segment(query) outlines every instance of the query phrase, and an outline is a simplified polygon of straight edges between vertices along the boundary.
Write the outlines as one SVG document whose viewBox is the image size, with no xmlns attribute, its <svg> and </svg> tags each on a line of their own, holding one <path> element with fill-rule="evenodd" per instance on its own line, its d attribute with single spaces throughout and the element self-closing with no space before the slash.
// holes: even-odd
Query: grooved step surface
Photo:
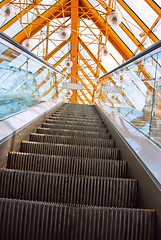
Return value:
<svg viewBox="0 0 161 240">
<path fill-rule="evenodd" d="M 96 158 L 109 159 L 119 160 L 119 149 L 115 148 L 108 148 L 98 147 L 84 146 L 70 145 L 56 144 L 42 143 L 38 143 L 26 141 L 22 141 L 21 143 L 20 152 L 37 153 L 51 155 L 73 156 L 78 157 L 85 157 Z"/>
<path fill-rule="evenodd" d="M 112 240 L 154 240 L 155 210 L 150 210 L 132 209 L 136 207 L 137 199 L 137 179 L 126 179 L 127 167 L 127 163 L 120 160 L 120 149 L 114 148 L 114 142 L 108 132 L 108 126 L 106 126 L 94 106 L 73 104 L 65 104 L 62 108 L 58 110 L 43 123 L 36 131 L 37 133 L 30 133 L 30 141 L 21 141 L 20 152 L 10 152 L 8 156 L 7 169 L 0 169 L 0 240 Z"/>
<path fill-rule="evenodd" d="M 79 126 L 67 125 L 57 124 L 47 123 L 43 123 L 42 126 L 43 127 L 47 128 L 60 129 L 72 130 L 85 131 L 97 133 L 107 132 L 108 130 L 105 128 L 93 127 L 85 126 L 81 126 L 77 125 Z"/>
<path fill-rule="evenodd" d="M 66 116 L 66 118 L 60 115 L 61 116 L 59 116 L 55 114 L 55 115 L 49 117 L 52 119 L 57 119 L 61 121 L 62 120 L 75 121 L 88 122 L 89 123 L 89 120 L 88 119 L 84 118 L 80 118 L 76 117 L 72 116 L 74 117 L 69 117 L 67 118 Z M 97 123 L 97 122 L 101 123 L 102 121 L 100 118 L 99 120 L 94 118 L 92 119 L 90 119 L 90 122 Z"/>
<path fill-rule="evenodd" d="M 81 158 L 72 157 L 52 156 L 35 154 L 25 153 L 10 153 L 8 157 L 7 166 L 7 168 L 14 169 L 30 171 L 45 172 L 52 173 L 73 174 L 77 175 L 100 176 L 105 177 L 126 178 L 127 166 L 126 162 L 113 160 L 108 160 Z"/>
<path fill-rule="evenodd" d="M 57 113 L 59 114 L 53 114 L 53 116 L 56 116 L 61 117 L 59 116 L 66 118 L 77 118 L 77 119 L 81 118 L 81 119 L 90 121 L 91 120 L 98 120 L 101 118 L 96 114 L 89 116 L 87 116 L 79 114 L 63 114 L 59 113 L 61 114 Z"/>
<path fill-rule="evenodd" d="M 94 132 L 85 131 L 71 130 L 57 129 L 47 128 L 43 128 L 39 127 L 38 129 L 37 127 L 37 133 L 47 134 L 56 135 L 72 136 L 88 138 L 98 138 L 103 139 L 110 138 L 110 134 L 108 133 L 102 132 L 104 133 Z"/>
<path fill-rule="evenodd" d="M 0 226 L 1 240 L 54 240 L 52 239 L 61 240 L 106 240 L 104 239 L 113 240 L 153 240 L 154 232 L 154 224 L 155 212 L 152 210 L 130 209 L 91 207 L 74 207 L 65 205 L 31 202 L 16 200 L 0 199 Z"/>
<path fill-rule="evenodd" d="M 63 124 L 75 125 L 86 126 L 99 127 L 97 126 L 101 127 L 104 127 L 104 124 L 102 123 L 94 123 L 90 122 L 76 121 L 69 121 L 64 119 L 62 120 L 50 118 L 46 120 L 46 122 L 51 123 L 65 125 Z"/>
<path fill-rule="evenodd" d="M 114 147 L 114 141 L 111 139 L 107 139 L 91 138 L 87 138 L 77 137 L 67 136 L 51 135 L 41 134 L 31 133 L 30 136 L 30 141 L 37 142 L 53 143 L 68 144 L 91 146 L 102 147 Z"/>
<path fill-rule="evenodd" d="M 54 174 L 41 173 L 4 169 L 0 169 L 0 198 L 14 198 L 18 199 L 39 201 L 64 203 L 86 205 L 100 206 L 123 207 L 135 207 L 136 203 L 137 181 L 132 179 L 132 180 L 127 179 L 111 178 L 92 177 L 86 176 L 78 176 Z"/>
</svg>

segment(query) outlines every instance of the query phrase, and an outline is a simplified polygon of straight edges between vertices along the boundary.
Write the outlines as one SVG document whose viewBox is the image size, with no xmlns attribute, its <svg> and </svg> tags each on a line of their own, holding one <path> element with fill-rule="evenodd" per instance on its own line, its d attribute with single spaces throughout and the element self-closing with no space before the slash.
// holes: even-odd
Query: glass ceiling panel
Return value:
<svg viewBox="0 0 161 240">
<path fill-rule="evenodd" d="M 143 39 L 144 38 L 139 35 L 143 32 L 143 31 L 139 25 L 134 21 L 128 13 L 129 12 L 127 12 L 123 9 L 119 3 L 117 3 L 117 5 L 116 10 L 120 13 L 122 17 L 122 21 L 129 30 L 130 31 L 131 31 L 138 40 L 139 41 L 141 42 Z"/>
<path fill-rule="evenodd" d="M 153 33 L 159 38 L 157 39 L 161 39 L 161 18 L 156 25 L 153 30 Z"/>
<path fill-rule="evenodd" d="M 129 0 L 124 0 L 127 4 L 145 24 L 150 28 L 158 16 L 152 8 L 143 0 L 137 0 L 133 1 Z"/>
<path fill-rule="evenodd" d="M 117 34 L 127 46 L 130 50 L 131 49 L 132 52 L 134 52 L 136 48 L 136 46 L 133 42 L 123 30 L 118 26 L 119 27 L 116 27 L 112 30 L 117 33 Z"/>
</svg>

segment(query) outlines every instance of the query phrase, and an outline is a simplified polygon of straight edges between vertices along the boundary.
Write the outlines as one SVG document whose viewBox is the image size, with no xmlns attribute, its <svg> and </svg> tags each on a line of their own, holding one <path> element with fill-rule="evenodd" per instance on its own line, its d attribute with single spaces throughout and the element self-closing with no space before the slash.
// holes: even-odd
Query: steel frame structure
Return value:
<svg viewBox="0 0 161 240">
<path fill-rule="evenodd" d="M 41 0 L 30 1 L 26 0 L 20 1 L 13 0 L 11 1 L 5 0 L 0 2 L 0 8 L 6 4 L 12 4 L 15 8 L 15 15 L 11 19 L 4 21 L 1 25 L 0 30 L 4 32 L 18 24 L 21 28 L 13 37 L 18 43 L 22 44 L 25 39 L 31 39 L 35 44 L 32 49 L 32 51 L 55 67 L 64 72 L 68 71 L 63 65 L 63 61 L 66 59 L 71 59 L 73 63 L 71 70 L 68 74 L 67 78 L 70 82 L 75 83 L 80 82 L 83 86 L 83 90 L 78 91 L 74 90 L 72 95 L 70 101 L 74 103 L 93 104 L 95 93 L 101 91 L 100 82 L 96 85 L 94 81 L 102 74 L 106 74 L 108 71 L 108 64 L 106 68 L 103 63 L 102 65 L 101 46 L 103 45 L 108 41 L 121 58 L 121 62 L 117 58 L 111 51 L 110 56 L 117 65 L 131 58 L 136 54 L 138 50 L 143 51 L 145 47 L 144 43 L 147 38 L 153 43 L 155 43 L 159 40 L 153 31 L 153 30 L 161 18 L 161 9 L 154 1 L 146 0 L 145 1 L 157 15 L 157 17 L 150 28 L 143 21 L 124 0 L 110 0 L 107 5 L 105 0 L 96 0 L 95 6 L 87 0 L 69 0 L 49 1 L 49 4 Z M 114 11 L 117 5 L 126 11 L 140 29 L 145 33 L 144 37 L 141 42 L 124 22 L 122 22 L 118 27 L 130 40 L 136 46 L 135 51 L 131 50 L 114 29 L 108 23 L 107 16 L 110 12 Z M 64 41 L 60 41 L 57 37 L 57 33 L 62 26 L 68 27 L 71 31 L 71 35 L 70 38 Z M 59 95 L 62 91 L 61 84 L 64 79 L 60 79 L 42 94 L 41 98 L 49 93 L 52 89 L 56 88 L 57 93 L 52 96 L 53 98 Z M 145 76 L 147 73 L 143 66 L 139 66 L 138 68 Z M 115 85 L 115 83 L 112 78 L 108 80 Z M 43 81 L 38 88 L 44 84 Z M 147 88 L 152 91 L 147 84 Z M 119 99 L 115 99 L 119 104 Z M 107 99 L 111 104 L 111 100 Z"/>
</svg>

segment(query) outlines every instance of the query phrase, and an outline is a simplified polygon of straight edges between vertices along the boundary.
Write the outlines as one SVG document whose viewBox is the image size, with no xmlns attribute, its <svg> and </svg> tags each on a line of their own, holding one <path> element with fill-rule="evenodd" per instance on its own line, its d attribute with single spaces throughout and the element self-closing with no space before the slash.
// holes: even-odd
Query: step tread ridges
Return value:
<svg viewBox="0 0 161 240">
<path fill-rule="evenodd" d="M 18 240 L 22 239 L 29 240 L 44 240 L 46 239 L 51 240 L 55 239 L 66 240 L 88 240 L 86 239 L 95 240 L 103 240 L 107 239 L 109 240 L 120 239 L 118 240 L 126 239 L 135 240 L 140 238 L 142 240 L 153 240 L 154 234 L 154 223 L 155 213 L 153 210 L 149 211 L 138 209 L 105 208 L 97 207 L 75 207 L 64 205 L 33 202 L 5 199 L 0 199 L 0 224 L 1 240 L 7 240 L 14 239 Z M 120 219 L 123 219 L 122 223 L 120 225 Z"/>
<path fill-rule="evenodd" d="M 73 204 L 87 205 L 100 206 L 121 207 L 134 208 L 136 205 L 137 181 L 134 179 L 110 178 L 97 177 L 89 176 L 80 176 L 57 174 L 52 174 L 32 172 L 15 170 L 5 169 L 0 169 L 0 198 L 8 198 L 37 201 L 54 202 Z"/>
<path fill-rule="evenodd" d="M 108 160 L 84 158 L 68 157 L 58 156 L 54 156 L 35 154 L 15 152 L 14 152 L 9 153 L 7 164 L 7 168 L 13 169 L 33 171 L 53 173 L 71 174 L 78 175 L 100 176 L 105 177 L 112 177 L 125 178 L 126 176 L 127 169 L 127 165 L 125 161 Z"/>
</svg>

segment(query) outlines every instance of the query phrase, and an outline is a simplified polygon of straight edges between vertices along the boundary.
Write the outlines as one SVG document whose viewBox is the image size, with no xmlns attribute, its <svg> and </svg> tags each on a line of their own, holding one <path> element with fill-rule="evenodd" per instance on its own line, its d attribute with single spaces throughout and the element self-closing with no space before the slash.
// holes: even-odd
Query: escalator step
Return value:
<svg viewBox="0 0 161 240">
<path fill-rule="evenodd" d="M 108 128 L 97 127 L 81 126 L 77 125 L 79 126 L 73 125 L 75 126 L 71 125 L 67 125 L 57 124 L 48 123 L 44 123 L 43 122 L 42 127 L 46 128 L 61 129 L 72 130 L 85 131 L 98 133 L 105 132 L 109 131 L 106 129 Z"/>
<path fill-rule="evenodd" d="M 55 114 L 54 112 L 53 116 L 61 116 L 65 118 L 72 118 L 70 117 L 75 118 L 77 118 L 84 119 L 89 121 L 95 119 L 95 120 L 98 119 L 96 120 L 100 119 L 99 115 L 97 114 L 96 113 L 90 116 L 89 115 L 88 113 L 87 116 L 79 114 L 72 114 L 68 113 L 70 114 L 64 113 L 66 114 L 62 113 L 59 113 Z"/>
<path fill-rule="evenodd" d="M 127 166 L 126 161 L 106 160 L 94 159 L 69 157 L 55 156 L 42 155 L 26 153 L 19 153 L 12 152 L 8 154 L 7 168 L 11 169 L 15 169 L 29 171 L 46 172 L 51 173 L 55 173 L 81 175 L 108 177 L 121 178 L 126 178 Z"/>
<path fill-rule="evenodd" d="M 134 240 L 138 239 L 145 240 L 154 240 L 154 234 L 155 210 L 130 209 L 114 208 L 91 207 L 72 206 L 56 204 L 17 200 L 5 199 L 0 199 L 0 226 L 1 240 L 53 240 L 53 239 L 60 240 L 106 240 L 104 239 L 113 240 Z"/>
<path fill-rule="evenodd" d="M 30 136 L 30 141 L 37 142 L 55 143 L 66 144 L 91 146 L 104 147 L 114 147 L 114 140 L 110 139 L 106 139 L 94 138 L 87 138 L 67 136 L 53 135 L 39 134 L 35 133 L 31 133 Z"/>
<path fill-rule="evenodd" d="M 50 118 L 46 120 L 47 123 L 58 124 L 67 125 L 65 124 L 74 125 L 86 126 L 97 127 L 103 127 L 105 126 L 101 123 L 97 123 L 97 124 L 89 122 L 81 122 L 75 121 L 61 120 L 61 121 L 57 119 L 58 120 L 55 120 Z"/>
<path fill-rule="evenodd" d="M 110 138 L 110 134 L 106 132 L 100 132 L 102 133 L 97 132 L 83 131 L 62 129 L 47 128 L 43 128 L 39 127 L 37 129 L 37 133 L 43 134 L 56 135 L 73 136 L 73 137 L 76 136 L 74 137 L 95 138 L 106 139 Z"/>
<path fill-rule="evenodd" d="M 112 178 L 108 178 L 88 176 L 83 176 L 41 173 L 15 170 L 0 169 L 0 198 L 8 198 L 37 201 L 54 202 L 73 204 L 86 205 L 100 206 L 121 207 L 133 208 L 136 206 L 137 186 L 137 180 L 133 179 Z"/>
<path fill-rule="evenodd" d="M 74 117 L 70 117 L 66 118 L 62 116 L 53 115 L 49 117 L 52 119 L 64 120 L 73 121 L 79 121 L 83 122 L 81 121 L 85 122 L 89 122 L 87 123 L 91 122 L 95 122 L 94 123 L 100 122 L 99 123 L 103 121 L 100 119 L 94 119 L 96 118 L 90 119 L 90 122 L 88 119 L 75 117 L 73 116 Z"/>
<path fill-rule="evenodd" d="M 39 154 L 54 155 L 71 156 L 78 157 L 95 158 L 108 159 L 119 160 L 119 149 L 115 148 L 111 148 L 95 147 L 87 146 L 67 145 L 60 144 L 42 143 L 38 143 L 26 141 L 22 141 L 21 143 L 20 152 L 35 153 Z"/>
</svg>

